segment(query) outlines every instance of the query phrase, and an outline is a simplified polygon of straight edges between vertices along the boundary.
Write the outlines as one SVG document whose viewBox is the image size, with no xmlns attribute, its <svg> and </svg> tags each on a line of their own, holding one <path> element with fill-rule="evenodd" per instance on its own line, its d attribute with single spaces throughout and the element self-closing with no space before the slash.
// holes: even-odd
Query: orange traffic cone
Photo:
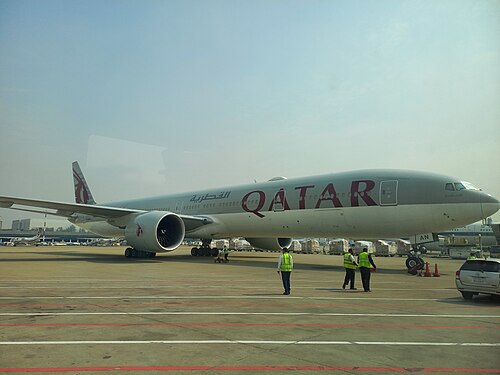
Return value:
<svg viewBox="0 0 500 375">
<path fill-rule="evenodd" d="M 440 275 L 438 270 L 438 266 L 439 265 L 435 264 L 435 270 L 433 276 L 436 277 L 440 277 Z"/>
<path fill-rule="evenodd" d="M 428 262 L 424 263 L 426 264 L 426 269 L 424 275 L 424 277 L 432 277 L 432 275 L 429 268 L 429 264 Z"/>
</svg>

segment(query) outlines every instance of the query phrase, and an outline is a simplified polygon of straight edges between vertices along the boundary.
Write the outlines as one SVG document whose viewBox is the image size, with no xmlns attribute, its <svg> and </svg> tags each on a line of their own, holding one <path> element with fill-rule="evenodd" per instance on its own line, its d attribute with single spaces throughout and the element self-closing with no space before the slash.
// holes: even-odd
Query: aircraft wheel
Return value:
<svg viewBox="0 0 500 375">
<path fill-rule="evenodd" d="M 412 269 L 419 270 L 423 269 L 424 265 L 425 265 L 424 261 L 420 258 L 416 257 L 410 257 L 406 259 L 406 266 L 408 269 Z"/>
<path fill-rule="evenodd" d="M 132 258 L 136 258 L 138 257 L 138 253 L 137 250 L 133 249 L 131 249 L 130 254 Z"/>
<path fill-rule="evenodd" d="M 217 256 L 219 252 L 218 249 L 214 248 L 212 250 L 211 248 L 210 254 L 212 257 L 216 257 Z"/>
<path fill-rule="evenodd" d="M 193 256 L 197 256 L 198 248 L 194 247 L 191 249 L 191 255 Z"/>
</svg>

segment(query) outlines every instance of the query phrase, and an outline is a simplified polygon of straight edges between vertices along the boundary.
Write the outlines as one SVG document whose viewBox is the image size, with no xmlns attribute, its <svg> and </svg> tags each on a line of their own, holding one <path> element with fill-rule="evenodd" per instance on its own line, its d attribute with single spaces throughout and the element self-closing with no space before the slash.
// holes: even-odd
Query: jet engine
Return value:
<svg viewBox="0 0 500 375">
<path fill-rule="evenodd" d="M 153 253 L 171 251 L 177 248 L 183 241 L 185 234 L 185 228 L 183 220 L 174 213 L 158 211 L 151 211 L 146 213 L 135 216 L 130 219 L 125 230 L 125 237 L 128 244 L 137 250 L 145 251 Z"/>
<path fill-rule="evenodd" d="M 269 250 L 276 250 L 280 251 L 284 247 L 288 248 L 292 242 L 292 238 L 245 238 L 252 246 L 260 249 Z"/>
</svg>

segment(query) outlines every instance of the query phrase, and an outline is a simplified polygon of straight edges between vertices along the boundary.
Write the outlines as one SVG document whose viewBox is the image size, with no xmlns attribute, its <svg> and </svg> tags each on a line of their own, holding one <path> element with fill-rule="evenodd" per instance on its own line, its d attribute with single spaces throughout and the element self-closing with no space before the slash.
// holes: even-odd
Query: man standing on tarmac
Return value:
<svg viewBox="0 0 500 375">
<path fill-rule="evenodd" d="M 359 268 L 361 275 L 363 287 L 365 292 L 371 292 L 370 287 L 370 283 L 371 271 L 372 267 L 376 272 L 376 266 L 372 258 L 371 254 L 369 254 L 367 248 L 363 248 L 361 252 L 358 256 L 358 262 Z"/>
<path fill-rule="evenodd" d="M 350 285 L 350 289 L 352 290 L 356 290 L 355 286 L 355 270 L 358 265 L 354 257 L 354 252 L 352 248 L 351 249 L 350 247 L 348 251 L 344 253 L 344 267 L 346 272 L 344 281 L 342 286 L 343 290 L 349 283 Z"/>
<path fill-rule="evenodd" d="M 226 263 L 228 262 L 228 258 L 229 250 L 228 246 L 224 245 L 223 249 L 224 257 L 224 262 Z"/>
<path fill-rule="evenodd" d="M 283 252 L 280 256 L 278 264 L 278 268 L 277 270 L 278 274 L 281 273 L 282 282 L 283 282 L 284 291 L 283 295 L 289 295 L 291 290 L 290 285 L 290 279 L 291 273 L 293 269 L 293 259 L 287 248 L 283 247 Z"/>
</svg>

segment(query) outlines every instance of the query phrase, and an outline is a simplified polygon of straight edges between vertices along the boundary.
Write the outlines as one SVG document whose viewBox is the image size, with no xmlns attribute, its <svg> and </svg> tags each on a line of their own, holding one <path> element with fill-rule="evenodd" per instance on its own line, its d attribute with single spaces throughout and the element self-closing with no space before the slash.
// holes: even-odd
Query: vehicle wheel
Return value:
<svg viewBox="0 0 500 375">
<path fill-rule="evenodd" d="M 217 256 L 219 251 L 218 250 L 217 248 L 212 248 L 211 251 L 211 255 L 212 257 L 216 257 Z"/>
<path fill-rule="evenodd" d="M 191 255 L 193 256 L 197 256 L 198 254 L 198 248 L 194 247 L 191 249 Z"/>
<path fill-rule="evenodd" d="M 472 292 L 461 292 L 462 295 L 465 300 L 472 300 L 473 296 L 474 293 Z"/>
</svg>

